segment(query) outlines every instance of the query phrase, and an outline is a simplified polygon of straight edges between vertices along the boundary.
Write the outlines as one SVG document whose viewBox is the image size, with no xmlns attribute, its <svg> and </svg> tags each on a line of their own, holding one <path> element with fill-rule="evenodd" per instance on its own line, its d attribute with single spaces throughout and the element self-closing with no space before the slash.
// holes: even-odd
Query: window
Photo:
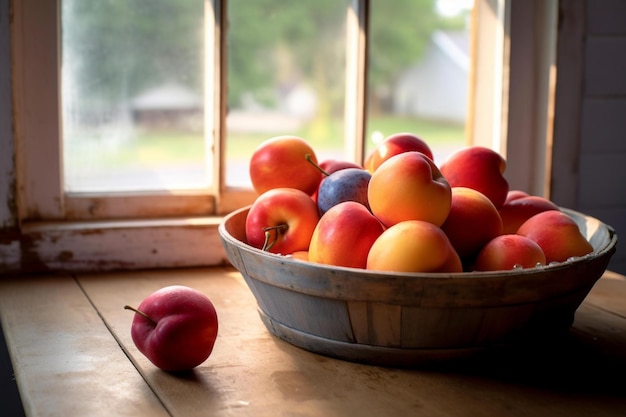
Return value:
<svg viewBox="0 0 626 417">
<path fill-rule="evenodd" d="M 42 2 L 27 0 L 13 3 L 14 22 L 12 27 L 18 196 L 18 216 L 24 232 L 38 235 L 37 258 L 46 265 L 75 268 L 99 268 L 199 265 L 223 261 L 215 231 L 220 216 L 253 201 L 254 195 L 248 186 L 246 160 L 257 142 L 276 134 L 298 134 L 311 141 L 323 156 L 359 160 L 382 136 L 406 129 L 422 135 L 429 127 L 421 119 L 445 119 L 450 148 L 469 141 L 507 150 L 506 123 L 516 115 L 508 112 L 508 56 L 522 56 L 523 48 L 512 48 L 507 37 L 512 3 L 501 0 L 477 0 L 472 14 L 473 30 L 469 39 L 470 60 L 451 34 L 461 26 L 453 21 L 419 20 L 421 15 L 408 13 L 411 7 L 434 5 L 434 1 L 392 0 L 359 0 L 300 2 L 289 7 L 278 1 L 213 0 L 134 2 L 92 2 L 73 0 Z M 446 50 L 455 64 L 447 69 L 465 71 L 471 80 L 466 99 L 471 105 L 454 107 L 454 116 L 432 116 L 423 105 L 434 93 L 423 93 L 433 85 L 422 84 L 422 97 L 410 91 L 425 70 L 401 53 L 405 50 L 424 57 L 438 48 Z M 101 158 L 110 159 L 115 142 L 147 143 L 155 148 L 124 150 L 114 166 L 118 176 L 96 174 Z M 166 167 L 124 165 L 142 160 L 141 152 L 165 153 L 167 158 L 180 158 L 179 163 Z M 82 13 L 88 12 L 100 19 L 105 13 L 120 13 L 114 27 L 108 22 L 89 22 Z M 173 131 L 178 145 L 159 152 L 157 148 Z M 143 26 L 144 21 L 157 21 L 164 45 L 159 45 L 155 30 Z M 158 19 L 173 14 L 171 7 L 181 7 L 179 23 Z M 101 75 L 89 79 L 81 70 L 94 65 Z M 107 140 L 112 149 L 90 148 L 94 142 Z M 88 62 L 81 62 L 81 47 L 94 54 Z M 105 40 L 97 30 L 116 32 L 111 40 Z M 169 108 L 158 107 L 161 95 L 166 94 Z M 147 72 L 140 67 L 148 65 L 156 70 Z M 132 182 L 126 172 L 138 173 Z M 90 145 L 78 137 L 91 137 Z"/>
</svg>

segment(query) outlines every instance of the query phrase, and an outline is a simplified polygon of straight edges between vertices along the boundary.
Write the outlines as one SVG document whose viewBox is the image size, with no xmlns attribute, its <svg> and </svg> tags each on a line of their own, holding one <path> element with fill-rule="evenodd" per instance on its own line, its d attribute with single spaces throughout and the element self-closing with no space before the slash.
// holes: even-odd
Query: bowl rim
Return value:
<svg viewBox="0 0 626 417">
<path fill-rule="evenodd" d="M 369 276 L 373 278 L 379 276 L 389 276 L 409 278 L 434 279 L 471 279 L 507 277 L 514 276 L 538 275 L 548 271 L 556 271 L 569 268 L 575 265 L 586 263 L 592 260 L 611 255 L 616 251 L 618 236 L 613 227 L 604 223 L 596 218 L 568 208 L 559 207 L 559 209 L 574 218 L 580 228 L 583 221 L 585 225 L 590 224 L 595 227 L 596 233 L 602 233 L 605 237 L 605 244 L 595 249 L 590 253 L 572 260 L 537 267 L 511 270 L 447 272 L 399 272 L 371 270 L 360 268 L 330 265 L 295 259 L 290 255 L 277 254 L 261 250 L 246 243 L 236 238 L 227 230 L 226 225 L 229 220 L 238 215 L 249 210 L 250 205 L 235 210 L 225 216 L 218 226 L 218 232 L 223 240 L 243 250 L 265 257 L 302 266 L 308 266 L 322 270 L 349 273 L 356 273 L 363 276 Z"/>
</svg>

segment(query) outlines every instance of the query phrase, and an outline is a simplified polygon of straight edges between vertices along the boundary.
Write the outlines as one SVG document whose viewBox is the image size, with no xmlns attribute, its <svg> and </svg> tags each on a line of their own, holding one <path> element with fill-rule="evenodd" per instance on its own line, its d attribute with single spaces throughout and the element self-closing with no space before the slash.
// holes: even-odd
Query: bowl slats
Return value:
<svg viewBox="0 0 626 417">
<path fill-rule="evenodd" d="M 260 316 L 268 330 L 278 337 L 304 349 L 342 359 L 383 365 L 410 366 L 429 361 L 470 355 L 482 350 L 505 346 L 524 338 L 551 335 L 566 331 L 572 324 L 575 312 L 595 283 L 604 272 L 616 248 L 617 236 L 613 229 L 594 218 L 564 208 L 595 247 L 593 253 L 570 262 L 539 268 L 510 271 L 439 274 L 404 274 L 379 272 L 315 264 L 261 251 L 245 243 L 245 220 L 248 208 L 244 208 L 229 214 L 218 229 L 229 260 L 241 273 L 257 301 Z"/>
</svg>

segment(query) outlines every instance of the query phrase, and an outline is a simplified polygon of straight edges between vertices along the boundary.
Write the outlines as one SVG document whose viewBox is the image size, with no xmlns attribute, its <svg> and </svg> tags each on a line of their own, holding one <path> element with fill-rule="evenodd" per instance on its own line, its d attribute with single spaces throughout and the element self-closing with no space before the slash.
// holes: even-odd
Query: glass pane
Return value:
<svg viewBox="0 0 626 417">
<path fill-rule="evenodd" d="M 210 185 L 212 172 L 203 130 L 203 0 L 63 0 L 62 6 L 62 107 L 65 191 L 118 191 L 204 188 Z"/>
<path fill-rule="evenodd" d="M 393 133 L 406 132 L 414 133 L 428 143 L 432 150 L 436 164 L 443 162 L 451 152 L 465 145 L 465 124 L 467 108 L 468 80 L 470 65 L 469 40 L 470 36 L 469 17 L 473 0 L 372 0 L 370 24 L 370 47 L 368 83 L 368 106 L 366 152 L 370 151 L 378 142 Z"/>
<path fill-rule="evenodd" d="M 349 0 L 315 0 L 292 2 L 277 0 L 229 0 L 228 5 L 228 103 L 226 152 L 228 161 L 226 183 L 232 186 L 251 186 L 247 167 L 251 154 L 260 142 L 274 136 L 294 134 L 311 142 L 319 161 L 330 157 L 343 158 L 346 34 L 346 16 Z"/>
</svg>

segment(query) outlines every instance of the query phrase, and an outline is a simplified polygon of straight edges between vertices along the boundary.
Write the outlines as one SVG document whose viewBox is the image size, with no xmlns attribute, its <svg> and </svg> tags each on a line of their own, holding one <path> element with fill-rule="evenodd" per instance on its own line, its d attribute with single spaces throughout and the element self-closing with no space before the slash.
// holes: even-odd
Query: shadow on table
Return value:
<svg viewBox="0 0 626 417">
<path fill-rule="evenodd" d="M 478 377 L 511 384 L 527 385 L 536 388 L 570 393 L 599 394 L 626 398 L 626 384 L 621 382 L 626 374 L 626 346 L 606 348 L 601 348 L 595 344 L 594 339 L 577 334 L 574 330 L 561 336 L 520 344 L 514 347 L 485 353 L 470 359 L 458 360 L 421 367 L 421 371 L 430 371 L 469 377 Z"/>
<path fill-rule="evenodd" d="M 8 352 L 4 336 L 4 335 L 0 326 L 0 408 L 2 416 L 9 417 L 21 417 L 25 415 L 15 378 L 13 369 Z"/>
</svg>

